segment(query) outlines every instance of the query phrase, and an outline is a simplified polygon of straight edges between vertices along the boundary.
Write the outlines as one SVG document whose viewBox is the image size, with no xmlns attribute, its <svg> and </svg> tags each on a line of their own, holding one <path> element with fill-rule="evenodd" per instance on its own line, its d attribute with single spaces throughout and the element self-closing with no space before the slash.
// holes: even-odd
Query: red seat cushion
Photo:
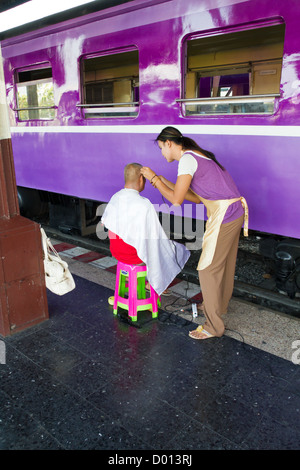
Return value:
<svg viewBox="0 0 300 470">
<path fill-rule="evenodd" d="M 112 256 L 116 258 L 117 260 L 127 264 L 131 264 L 132 265 L 137 264 L 141 264 L 144 262 L 138 257 L 136 249 L 132 246 L 124 242 L 120 237 L 113 233 L 114 232 L 108 231 L 110 242 L 110 249 Z"/>
</svg>

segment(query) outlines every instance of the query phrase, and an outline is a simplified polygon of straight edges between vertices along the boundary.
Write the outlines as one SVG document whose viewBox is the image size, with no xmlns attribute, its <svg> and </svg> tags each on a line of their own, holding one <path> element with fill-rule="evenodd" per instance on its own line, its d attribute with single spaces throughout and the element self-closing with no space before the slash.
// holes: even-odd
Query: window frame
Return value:
<svg viewBox="0 0 300 470">
<path fill-rule="evenodd" d="M 281 61 L 279 88 L 278 93 L 262 94 L 254 94 L 225 97 L 210 97 L 200 98 L 196 97 L 192 98 L 186 98 L 187 73 L 188 69 L 187 63 L 188 59 L 188 42 L 193 40 L 202 39 L 209 39 L 217 36 L 221 38 L 226 35 L 234 33 L 236 34 L 248 31 L 253 31 L 263 28 L 282 25 L 285 28 L 286 24 L 282 18 L 274 18 L 269 20 L 263 21 L 256 24 L 238 25 L 234 27 L 218 29 L 218 30 L 191 33 L 183 38 L 182 43 L 182 77 L 180 98 L 175 100 L 179 105 L 182 117 L 189 119 L 194 118 L 227 117 L 238 116 L 269 116 L 276 113 L 280 96 L 280 86 L 283 66 L 285 29 L 282 43 L 283 51 Z M 266 103 L 273 103 L 273 110 L 269 112 L 202 112 L 204 113 L 197 112 L 189 114 L 186 111 L 186 106 L 191 105 L 197 106 L 203 104 L 221 105 L 228 104 L 245 104 L 259 102 L 263 101 Z M 224 63 L 224 66 L 216 65 L 215 70 L 227 69 L 231 68 Z M 244 62 L 239 64 L 237 63 L 231 65 L 241 67 L 246 67 L 250 63 Z M 215 67 L 211 66 L 206 68 L 211 70 Z M 252 86 L 249 82 L 249 94 Z M 274 62 L 270 59 L 269 63 Z M 257 61 L 255 65 L 260 64 Z"/>
<path fill-rule="evenodd" d="M 138 75 L 137 79 L 138 83 L 138 90 L 139 88 L 140 76 L 139 51 L 136 46 L 127 46 L 129 47 L 120 48 L 106 51 L 102 51 L 86 54 L 80 57 L 79 61 L 80 77 L 80 102 L 76 106 L 81 109 L 82 117 L 89 120 L 94 119 L 114 119 L 118 118 L 135 119 L 139 115 L 140 107 L 140 99 L 127 102 L 118 102 L 94 103 L 83 103 L 86 99 L 85 92 L 86 83 L 84 79 L 84 61 L 91 59 L 111 56 L 133 52 L 137 52 L 137 57 Z M 114 78 L 99 80 L 99 84 L 104 83 L 114 83 L 128 80 L 129 77 L 123 77 L 119 78 Z M 131 92 L 134 88 L 131 84 Z M 133 81 L 136 78 L 132 78 Z"/>
<path fill-rule="evenodd" d="M 15 106 L 13 109 L 16 114 L 16 118 L 17 122 L 40 121 L 53 121 L 56 117 L 56 112 L 57 107 L 55 104 L 54 83 L 53 76 L 53 68 L 50 62 L 43 62 L 41 63 L 22 67 L 14 69 L 14 79 L 15 101 Z M 53 104 L 48 106 L 37 106 L 19 107 L 18 91 L 20 86 L 37 85 L 42 83 L 52 83 L 53 93 Z M 23 82 L 19 81 L 19 74 L 25 72 L 30 72 L 34 70 L 41 70 L 44 69 L 51 69 L 51 77 L 25 81 Z M 20 113 L 26 111 L 36 111 L 45 110 L 47 109 L 53 109 L 54 113 L 53 117 L 28 117 L 28 119 L 20 119 Z"/>
</svg>

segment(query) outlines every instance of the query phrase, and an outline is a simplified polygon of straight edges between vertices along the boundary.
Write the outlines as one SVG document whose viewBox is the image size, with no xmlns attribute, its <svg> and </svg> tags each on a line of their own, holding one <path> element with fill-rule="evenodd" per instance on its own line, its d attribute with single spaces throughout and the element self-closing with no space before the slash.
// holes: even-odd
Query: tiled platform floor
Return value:
<svg viewBox="0 0 300 470">
<path fill-rule="evenodd" d="M 226 327 L 226 335 L 288 360 L 290 360 L 295 351 L 292 347 L 295 341 L 300 340 L 300 319 L 290 315 L 288 305 L 285 313 L 278 312 L 233 298 L 230 303 L 230 308 L 224 319 Z M 92 281 L 113 289 L 115 284 L 115 276 L 117 261 L 106 253 L 93 252 L 85 248 L 53 240 L 56 248 L 64 259 L 68 262 L 72 272 Z M 168 312 L 172 312 L 190 321 L 192 317 L 191 302 L 202 302 L 202 296 L 198 283 L 184 281 L 180 278 L 175 278 L 169 289 L 173 296 L 162 298 L 162 305 Z M 200 316 L 193 321 L 199 324 L 205 320 Z"/>
<path fill-rule="evenodd" d="M 195 341 L 188 337 L 188 331 L 194 328 L 190 318 L 177 314 L 179 304 L 175 297 L 164 298 L 163 308 L 157 320 L 152 320 L 149 313 L 142 314 L 135 326 L 130 325 L 125 316 L 114 316 L 107 300 L 112 293 L 113 273 L 108 269 L 101 269 L 93 264 L 96 260 L 86 263 L 69 256 L 69 265 L 75 277 L 76 289 L 62 298 L 48 292 L 49 320 L 28 330 L 4 339 L 6 347 L 6 364 L 0 365 L 0 450 L 11 449 L 124 450 L 163 450 L 187 452 L 201 450 L 300 449 L 300 366 L 287 359 L 241 340 L 240 334 L 235 338 L 228 335 L 203 341 Z M 240 309 L 246 310 L 245 304 L 235 302 L 236 315 Z M 300 339 L 298 330 L 290 339 Z M 259 334 L 253 330 L 249 337 Z M 173 300 L 173 311 L 168 307 Z"/>
</svg>

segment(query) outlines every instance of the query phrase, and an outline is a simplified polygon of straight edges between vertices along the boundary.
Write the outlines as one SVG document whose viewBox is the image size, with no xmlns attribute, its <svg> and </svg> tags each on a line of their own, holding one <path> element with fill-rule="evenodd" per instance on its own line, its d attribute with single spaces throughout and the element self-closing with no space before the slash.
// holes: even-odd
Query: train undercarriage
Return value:
<svg viewBox="0 0 300 470">
<path fill-rule="evenodd" d="M 65 234 L 74 235 L 85 237 L 97 238 L 96 229 L 101 217 L 97 216 L 97 209 L 101 202 L 86 200 L 75 197 L 57 194 L 46 191 L 36 190 L 22 187 L 18 187 L 18 197 L 21 215 L 31 219 L 45 224 L 52 228 L 56 229 Z M 258 241 L 258 248 L 261 258 L 265 260 L 272 269 L 277 291 L 283 293 L 292 299 L 300 296 L 300 240 L 256 232 L 252 234 Z M 171 213 L 170 224 L 170 238 L 177 239 L 174 233 L 174 223 Z M 190 236 L 187 240 L 184 233 L 181 233 L 178 241 L 191 241 Z"/>
</svg>

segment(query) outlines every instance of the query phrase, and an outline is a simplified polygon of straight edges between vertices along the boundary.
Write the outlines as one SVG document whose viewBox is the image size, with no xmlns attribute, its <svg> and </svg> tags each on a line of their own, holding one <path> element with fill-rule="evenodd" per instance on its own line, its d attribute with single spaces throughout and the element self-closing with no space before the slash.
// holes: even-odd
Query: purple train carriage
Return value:
<svg viewBox="0 0 300 470">
<path fill-rule="evenodd" d="M 64 230 L 77 229 L 84 235 L 96 229 L 92 222 L 99 202 L 106 201 L 123 185 L 123 168 L 128 162 L 137 161 L 175 180 L 177 165 L 167 165 L 153 141 L 165 125 L 173 125 L 211 151 L 232 175 L 249 206 L 250 218 L 249 228 L 268 237 L 273 236 L 272 255 L 276 256 L 283 277 L 287 276 L 294 291 L 300 291 L 300 216 L 299 211 L 300 189 L 299 179 L 300 169 L 299 139 L 300 107 L 300 38 L 299 34 L 300 2 L 293 0 L 224 0 L 216 2 L 209 0 L 134 0 L 95 2 L 96 8 L 29 27 L 2 34 L 1 41 L 16 174 L 21 212 L 30 217 L 36 217 L 48 210 L 50 225 Z M 154 203 L 162 204 L 161 196 L 149 184 L 143 194 Z"/>
</svg>

